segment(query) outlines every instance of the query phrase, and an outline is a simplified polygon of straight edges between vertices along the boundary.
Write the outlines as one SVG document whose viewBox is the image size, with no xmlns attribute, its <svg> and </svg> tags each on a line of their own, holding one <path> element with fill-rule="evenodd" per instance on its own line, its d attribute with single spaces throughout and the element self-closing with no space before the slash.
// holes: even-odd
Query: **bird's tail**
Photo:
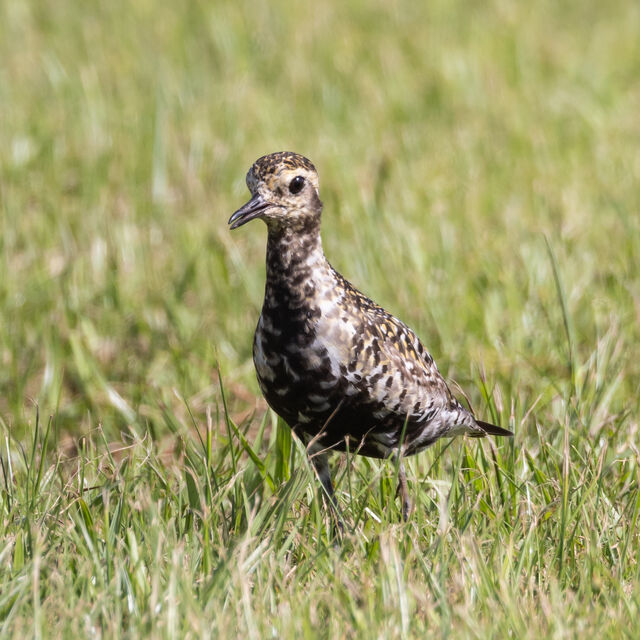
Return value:
<svg viewBox="0 0 640 640">
<path fill-rule="evenodd" d="M 476 420 L 476 422 L 486 433 L 490 435 L 501 436 L 512 436 L 515 434 L 508 430 L 498 426 L 480 420 Z"/>
</svg>

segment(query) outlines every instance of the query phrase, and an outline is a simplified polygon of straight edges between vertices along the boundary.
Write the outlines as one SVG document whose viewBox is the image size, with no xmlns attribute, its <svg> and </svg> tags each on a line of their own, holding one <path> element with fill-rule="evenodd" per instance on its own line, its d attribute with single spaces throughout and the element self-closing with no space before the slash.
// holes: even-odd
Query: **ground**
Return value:
<svg viewBox="0 0 640 640">
<path fill-rule="evenodd" d="M 640 5 L 636 2 L 398 2 L 135 2 L 82 3 L 5 0 L 0 6 L 0 636 L 348 638 L 635 637 L 640 608 L 639 535 L 640 283 Z M 348 527 L 336 545 L 302 447 L 266 408 L 255 382 L 250 345 L 263 294 L 265 229 L 258 221 L 230 234 L 225 220 L 248 198 L 243 176 L 257 156 L 284 148 L 309 156 L 320 173 L 325 249 L 333 265 L 363 291 L 416 330 L 449 380 L 458 383 L 479 416 L 516 431 L 514 440 L 447 440 L 407 462 L 407 475 L 415 508 L 407 524 L 401 523 L 393 463 L 334 456 L 334 478 Z"/>
</svg>

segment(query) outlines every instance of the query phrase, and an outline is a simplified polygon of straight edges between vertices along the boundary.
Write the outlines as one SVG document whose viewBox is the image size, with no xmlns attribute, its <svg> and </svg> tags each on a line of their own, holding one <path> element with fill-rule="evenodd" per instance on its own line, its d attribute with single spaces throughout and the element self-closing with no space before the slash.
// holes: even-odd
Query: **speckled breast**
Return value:
<svg viewBox="0 0 640 640">
<path fill-rule="evenodd" d="M 316 321 L 316 314 L 308 312 L 291 314 L 290 309 L 285 320 L 280 309 L 264 308 L 255 333 L 253 354 L 259 385 L 270 407 L 288 423 L 298 435 L 315 436 L 323 431 L 320 444 L 337 451 L 344 451 L 346 447 L 363 455 L 381 458 L 386 457 L 398 443 L 403 421 L 391 416 L 381 419 L 378 413 L 382 408 L 382 403 L 373 401 L 365 391 L 356 389 L 344 375 L 335 375 L 336 371 L 347 372 L 347 363 L 333 362 L 323 340 L 318 338 L 318 332 L 322 333 L 322 322 Z"/>
<path fill-rule="evenodd" d="M 260 387 L 269 405 L 293 427 L 300 426 L 304 431 L 315 432 L 317 423 L 322 425 L 333 409 L 338 389 L 338 380 L 332 372 L 331 364 L 326 348 L 317 344 L 316 331 L 319 312 L 311 308 L 293 310 L 280 307 L 274 308 L 264 307 L 254 337 L 253 358 Z"/>
</svg>

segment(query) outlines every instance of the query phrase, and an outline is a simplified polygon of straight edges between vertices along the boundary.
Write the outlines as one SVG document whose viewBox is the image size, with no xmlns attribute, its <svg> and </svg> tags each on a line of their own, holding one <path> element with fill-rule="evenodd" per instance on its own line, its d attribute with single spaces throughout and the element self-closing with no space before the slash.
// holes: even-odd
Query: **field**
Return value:
<svg viewBox="0 0 640 640">
<path fill-rule="evenodd" d="M 3 0 L 0 10 L 0 637 L 335 638 L 636 638 L 640 607 L 640 8 L 638 2 L 382 1 L 269 3 L 148 0 L 92 3 Z M 244 174 L 258 156 L 284 148 L 310 156 L 320 173 L 325 253 L 351 282 L 417 330 L 448 380 L 458 383 L 478 415 L 516 431 L 513 440 L 445 440 L 406 463 L 414 512 L 401 523 L 393 463 L 334 455 L 332 469 L 348 527 L 336 542 L 303 448 L 267 408 L 255 381 L 250 347 L 263 296 L 265 229 L 259 221 L 230 233 L 225 221 L 247 198 Z"/>
</svg>

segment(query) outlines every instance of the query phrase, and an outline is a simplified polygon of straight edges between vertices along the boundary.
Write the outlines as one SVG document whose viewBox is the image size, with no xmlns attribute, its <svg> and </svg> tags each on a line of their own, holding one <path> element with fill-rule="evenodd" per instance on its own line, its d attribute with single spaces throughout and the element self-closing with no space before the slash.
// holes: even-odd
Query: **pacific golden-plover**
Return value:
<svg viewBox="0 0 640 640">
<path fill-rule="evenodd" d="M 307 158 L 293 152 L 280 152 L 260 157 L 245 176 L 252 198 L 228 220 L 232 230 L 253 219 L 262 218 L 268 229 L 265 296 L 253 343 L 253 356 L 259 385 L 269 405 L 306 444 L 310 459 L 333 506 L 337 508 L 328 463 L 328 451 L 348 451 L 375 458 L 395 457 L 399 465 L 398 492 L 402 499 L 402 516 L 407 519 L 410 507 L 402 457 L 420 452 L 440 438 L 464 434 L 474 437 L 513 435 L 510 431 L 476 419 L 452 394 L 433 359 L 412 330 L 352 286 L 328 262 L 322 248 L 320 229 L 322 205 L 316 168 Z"/>
</svg>

